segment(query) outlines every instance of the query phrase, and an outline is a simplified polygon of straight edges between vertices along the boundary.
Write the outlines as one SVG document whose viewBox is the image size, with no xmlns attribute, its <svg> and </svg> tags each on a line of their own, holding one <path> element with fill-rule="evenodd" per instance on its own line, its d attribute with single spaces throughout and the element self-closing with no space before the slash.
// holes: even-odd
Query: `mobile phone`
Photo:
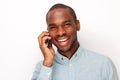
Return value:
<svg viewBox="0 0 120 80">
<path fill-rule="evenodd" d="M 50 48 L 52 44 L 51 41 L 52 40 L 47 39 L 45 42 L 48 48 Z"/>
</svg>

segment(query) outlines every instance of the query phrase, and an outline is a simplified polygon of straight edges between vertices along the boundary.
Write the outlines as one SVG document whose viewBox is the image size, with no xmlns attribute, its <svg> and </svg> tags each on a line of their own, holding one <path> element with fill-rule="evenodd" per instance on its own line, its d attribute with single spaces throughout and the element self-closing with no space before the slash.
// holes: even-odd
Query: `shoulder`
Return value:
<svg viewBox="0 0 120 80">
<path fill-rule="evenodd" d="M 106 56 L 101 54 L 87 49 L 83 48 L 82 49 L 85 57 L 88 58 L 98 60 L 107 60 L 109 58 Z"/>
<path fill-rule="evenodd" d="M 101 54 L 95 52 L 85 49 L 83 49 L 83 53 L 85 60 L 84 58 L 85 62 L 89 65 L 87 66 L 91 66 L 95 69 L 93 70 L 100 70 L 102 76 L 107 80 L 109 79 L 110 80 L 118 80 L 116 67 L 115 66 L 112 60 L 107 56 L 105 56 Z"/>
<path fill-rule="evenodd" d="M 101 54 L 87 49 L 82 48 L 83 55 L 85 59 L 91 63 L 99 64 L 103 66 L 103 65 L 110 64 L 112 65 L 113 63 L 111 59 L 107 56 Z"/>
<path fill-rule="evenodd" d="M 87 64 L 91 64 L 102 69 L 106 71 L 115 71 L 115 69 L 116 69 L 114 64 L 112 60 L 107 56 L 103 55 L 99 53 L 97 53 L 93 51 L 85 49 L 83 49 L 83 54 L 85 59 L 83 59 L 87 62 L 89 63 Z"/>
</svg>

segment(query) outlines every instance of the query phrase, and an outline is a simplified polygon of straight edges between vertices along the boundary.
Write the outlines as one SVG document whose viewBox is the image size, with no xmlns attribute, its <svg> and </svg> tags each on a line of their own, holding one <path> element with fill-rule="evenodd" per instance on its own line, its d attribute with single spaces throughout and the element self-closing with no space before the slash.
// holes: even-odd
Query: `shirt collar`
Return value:
<svg viewBox="0 0 120 80">
<path fill-rule="evenodd" d="M 81 56 L 82 52 L 82 48 L 80 46 L 77 51 L 75 53 L 71 58 L 72 59 L 69 59 L 66 57 L 62 55 L 57 51 L 56 54 L 55 60 L 60 63 L 63 64 L 74 61 L 76 59 L 77 59 L 78 56 Z"/>
</svg>

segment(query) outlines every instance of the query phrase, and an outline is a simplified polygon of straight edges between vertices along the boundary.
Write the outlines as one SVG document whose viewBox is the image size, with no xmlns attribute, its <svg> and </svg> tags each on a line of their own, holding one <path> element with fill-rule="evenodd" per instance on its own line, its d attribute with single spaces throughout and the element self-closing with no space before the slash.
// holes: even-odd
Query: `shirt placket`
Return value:
<svg viewBox="0 0 120 80">
<path fill-rule="evenodd" d="M 75 73 L 74 75 L 74 70 L 73 66 L 75 66 L 70 62 L 69 61 L 68 67 L 69 73 L 68 71 L 69 80 L 75 80 L 74 77 Z"/>
</svg>

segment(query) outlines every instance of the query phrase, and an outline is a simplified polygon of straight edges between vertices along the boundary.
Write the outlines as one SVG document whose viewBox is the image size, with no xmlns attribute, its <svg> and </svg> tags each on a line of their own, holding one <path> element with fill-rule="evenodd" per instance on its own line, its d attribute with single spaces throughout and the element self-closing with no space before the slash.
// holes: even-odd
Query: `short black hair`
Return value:
<svg viewBox="0 0 120 80">
<path fill-rule="evenodd" d="M 59 3 L 54 5 L 53 5 L 49 10 L 46 15 L 46 20 L 47 22 L 47 17 L 49 12 L 55 9 L 61 8 L 66 9 L 68 9 L 73 18 L 76 23 L 77 19 L 75 11 L 71 8 L 71 7 L 64 4 Z"/>
</svg>

